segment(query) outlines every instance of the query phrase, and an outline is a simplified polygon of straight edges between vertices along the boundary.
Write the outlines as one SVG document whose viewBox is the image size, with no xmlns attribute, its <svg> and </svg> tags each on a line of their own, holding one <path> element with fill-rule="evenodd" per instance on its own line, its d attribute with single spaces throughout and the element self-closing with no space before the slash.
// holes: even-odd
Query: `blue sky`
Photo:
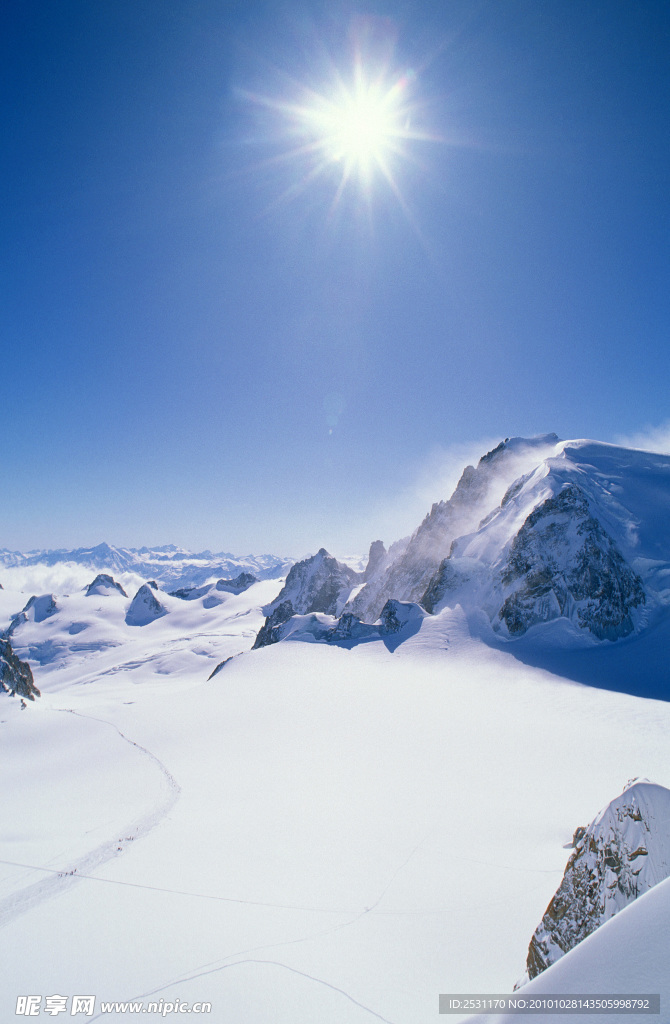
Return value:
<svg viewBox="0 0 670 1024">
<path fill-rule="evenodd" d="M 149 0 L 9 0 L 0 13 L 3 94 L 2 327 L 4 474 L 0 548 L 176 543 L 191 547 L 299 555 L 324 545 L 338 554 L 362 550 L 378 535 L 388 542 L 414 528 L 432 500 L 440 500 L 457 463 L 487 440 L 545 432 L 610 440 L 667 424 L 669 371 L 670 7 L 636 0 L 456 0 L 452 2 L 294 3 Z M 310 181 L 313 158 L 296 154 L 292 120 L 282 107 L 312 93 L 333 96 L 335 72 L 349 81 L 356 39 L 373 73 L 384 53 L 389 77 L 405 75 L 411 126 L 435 140 L 409 139 L 389 165 L 402 204 L 382 174 L 374 174 L 367 191 L 354 175 L 333 207 L 342 168 L 335 162 Z"/>
</svg>

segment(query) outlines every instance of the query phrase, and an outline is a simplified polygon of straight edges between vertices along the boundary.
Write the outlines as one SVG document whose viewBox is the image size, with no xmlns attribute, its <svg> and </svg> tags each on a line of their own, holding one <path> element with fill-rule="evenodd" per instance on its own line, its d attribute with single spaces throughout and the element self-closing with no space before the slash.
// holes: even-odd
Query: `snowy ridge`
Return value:
<svg viewBox="0 0 670 1024">
<path fill-rule="evenodd" d="M 363 585 L 354 590 L 343 611 L 373 625 L 388 600 L 421 604 L 431 615 L 459 605 L 472 614 L 485 613 L 493 629 L 506 639 L 518 638 L 533 628 L 562 619 L 597 641 L 614 641 L 642 631 L 668 617 L 670 593 L 670 458 L 590 441 L 559 441 L 555 434 L 532 439 L 510 438 L 481 458 L 477 468 L 467 466 L 450 500 L 436 504 L 410 539 L 386 552 L 380 541 L 374 542 Z M 317 611 L 335 614 L 331 606 L 274 606 L 270 631 L 293 614 Z M 290 599 L 287 590 L 278 604 Z"/>
<path fill-rule="evenodd" d="M 107 671 L 104 664 L 116 648 L 139 648 L 135 657 L 162 662 L 163 656 L 156 653 L 164 637 L 176 649 L 194 647 L 203 658 L 203 673 L 212 671 L 220 652 L 228 656 L 249 648 L 262 621 L 261 606 L 277 591 L 278 581 L 260 581 L 241 590 L 214 583 L 190 591 L 187 599 L 166 593 L 155 585 L 143 584 L 131 598 L 111 577 L 102 573 L 79 593 L 68 595 L 45 594 L 31 597 L 20 612 L 12 616 L 6 633 L 16 654 L 37 670 L 49 667 L 65 668 L 79 664 L 90 664 L 92 672 L 99 662 L 101 672 Z M 250 623 L 231 651 L 227 638 L 231 630 L 226 624 L 230 616 L 238 616 Z M 15 598 L 3 591 L 3 602 L 8 610 Z"/>
<path fill-rule="evenodd" d="M 660 995 L 661 1016 L 650 1016 L 649 1011 L 637 1013 L 628 1009 L 623 1016 L 621 1011 L 573 1014 L 552 1012 L 544 1018 L 556 1024 L 572 1024 L 576 1020 L 588 1024 L 598 1024 L 610 1020 L 624 1020 L 630 1024 L 644 1024 L 651 1019 L 665 1021 L 670 1000 L 670 978 L 667 967 L 668 922 L 670 918 L 670 879 L 665 879 L 604 924 L 517 993 L 527 1000 L 549 994 L 596 993 L 616 997 L 616 993 Z M 462 1017 L 463 1024 L 518 1024 L 519 1013 L 501 1013 Z"/>
<path fill-rule="evenodd" d="M 501 499 L 511 483 L 544 455 L 555 451 L 560 441 L 556 434 L 549 434 L 530 439 L 518 438 L 507 439 L 480 459 L 477 467 L 467 465 L 452 496 L 447 500 L 436 503 L 410 539 L 399 544 L 399 550 L 390 549 L 386 558 L 380 562 L 373 576 L 352 602 L 351 611 L 369 621 L 374 621 L 389 597 L 405 601 L 420 601 L 442 559 L 448 556 L 453 539 L 476 528 L 480 521 Z"/>
</svg>

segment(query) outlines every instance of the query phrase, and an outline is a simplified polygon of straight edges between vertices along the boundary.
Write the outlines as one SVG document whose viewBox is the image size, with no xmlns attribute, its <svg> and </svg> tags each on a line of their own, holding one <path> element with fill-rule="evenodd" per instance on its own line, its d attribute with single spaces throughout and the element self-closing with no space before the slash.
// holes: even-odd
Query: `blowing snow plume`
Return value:
<svg viewBox="0 0 670 1024">
<path fill-rule="evenodd" d="M 556 434 L 546 434 L 531 439 L 507 438 L 481 458 L 476 466 L 466 466 L 450 499 L 435 503 L 409 541 L 395 557 L 392 547 L 386 560 L 352 602 L 350 610 L 367 621 L 375 621 L 389 598 L 419 602 L 442 561 L 448 557 L 454 540 L 477 529 L 484 518 L 499 505 L 512 483 L 554 453 L 560 441 Z"/>
</svg>

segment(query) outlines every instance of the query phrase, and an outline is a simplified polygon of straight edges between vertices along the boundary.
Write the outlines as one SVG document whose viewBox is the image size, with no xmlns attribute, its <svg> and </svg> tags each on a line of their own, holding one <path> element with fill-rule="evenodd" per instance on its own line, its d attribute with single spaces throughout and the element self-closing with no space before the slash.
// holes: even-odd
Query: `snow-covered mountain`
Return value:
<svg viewBox="0 0 670 1024">
<path fill-rule="evenodd" d="M 264 609 L 267 619 L 257 638 L 255 647 L 260 647 L 278 641 L 281 637 L 279 627 L 293 616 L 319 612 L 332 616 L 339 615 L 348 599 L 354 586 L 362 580 L 361 575 L 337 560 L 322 548 L 314 555 L 293 565 L 277 598 Z"/>
<path fill-rule="evenodd" d="M 530 439 L 516 438 L 506 439 L 480 459 L 477 467 L 466 466 L 452 497 L 435 504 L 412 536 L 393 545 L 384 559 L 378 557 L 375 571 L 369 575 L 365 586 L 352 602 L 350 611 L 368 621 L 374 621 L 388 598 L 420 602 L 442 559 L 448 556 L 453 542 L 456 538 L 478 528 L 478 524 L 500 501 L 511 484 L 547 454 L 554 452 L 559 439 L 554 433 Z"/>
<path fill-rule="evenodd" d="M 270 555 L 237 556 L 227 552 L 213 553 L 208 550 L 196 553 L 171 545 L 135 548 L 116 547 L 103 543 L 92 548 L 41 550 L 24 553 L 0 549 L 0 565 L 9 568 L 73 564 L 96 570 L 107 570 L 113 573 L 131 573 L 144 579 L 153 578 L 167 589 L 201 585 L 215 577 L 231 578 L 245 571 L 261 580 L 282 577 L 292 564 L 292 560 Z"/>
<path fill-rule="evenodd" d="M 533 979 L 627 905 L 670 876 L 670 790 L 643 780 L 634 780 L 626 786 L 622 794 L 610 802 L 587 827 L 577 828 L 574 838 L 574 852 L 569 860 L 562 880 L 530 942 L 527 963 L 527 977 Z"/>
<path fill-rule="evenodd" d="M 203 658 L 203 671 L 212 672 L 218 653 L 230 654 L 228 618 L 232 615 L 241 615 L 240 624 L 247 623 L 241 631 L 237 630 L 233 653 L 250 648 L 263 618 L 261 608 L 282 583 L 277 580 L 249 582 L 249 577 L 227 580 L 173 593 L 164 592 L 154 580 L 141 585 L 130 597 L 110 574 L 100 574 L 77 593 L 32 595 L 19 612 L 13 613 L 11 592 L 3 591 L 3 603 L 12 616 L 4 632 L 15 653 L 39 671 L 47 667 L 63 668 L 97 661 L 105 652 L 138 647 L 137 658 L 156 659 L 152 649 L 161 643 L 160 637 L 179 648 L 191 638 Z M 240 582 L 239 588 L 228 585 Z"/>
<path fill-rule="evenodd" d="M 652 624 L 670 604 L 670 458 L 588 441 L 559 442 L 550 456 L 542 459 L 533 470 L 512 483 L 498 507 L 491 509 L 476 531 L 456 539 L 427 590 L 424 600 L 432 611 L 459 601 L 485 609 L 494 628 L 510 636 L 519 636 L 532 626 L 562 617 L 600 639 L 614 640 Z"/>
<path fill-rule="evenodd" d="M 580 634 L 594 641 L 612 641 L 643 632 L 667 620 L 670 609 L 670 457 L 589 441 L 559 441 L 554 434 L 533 439 L 509 438 L 482 458 L 477 467 L 466 467 L 451 499 L 436 504 L 409 540 L 401 542 L 386 552 L 379 541 L 374 543 L 362 586 L 355 587 L 343 610 L 363 622 L 374 623 L 388 600 L 416 603 L 431 614 L 459 606 L 474 617 L 484 614 L 491 629 L 503 640 L 514 640 L 533 628 L 559 621 L 572 628 L 572 646 L 580 646 Z M 290 608 L 274 606 L 272 629 L 286 621 Z M 326 612 L 326 607 L 296 607 L 294 612 Z M 282 635 L 297 638 L 296 629 L 282 631 Z"/>
</svg>

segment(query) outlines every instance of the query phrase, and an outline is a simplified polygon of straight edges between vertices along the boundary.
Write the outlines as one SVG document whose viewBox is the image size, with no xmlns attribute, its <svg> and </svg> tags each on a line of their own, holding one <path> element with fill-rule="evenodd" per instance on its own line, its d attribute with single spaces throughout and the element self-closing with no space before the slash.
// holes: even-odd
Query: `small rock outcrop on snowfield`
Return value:
<svg viewBox="0 0 670 1024">
<path fill-rule="evenodd" d="M 234 579 L 219 579 L 216 584 L 216 589 L 224 591 L 229 591 L 238 594 L 243 592 L 255 583 L 259 581 L 257 577 L 251 573 L 246 572 L 242 572 Z"/>
<path fill-rule="evenodd" d="M 498 613 L 511 635 L 521 635 L 532 625 L 562 616 L 573 619 L 581 628 L 588 628 L 597 638 L 613 640 L 629 635 L 633 630 L 631 611 L 646 600 L 642 581 L 626 562 L 612 539 L 590 512 L 587 498 L 578 486 L 569 483 L 555 496 L 547 499 L 530 514 L 512 542 L 501 576 L 503 587 L 511 589 Z"/>
<path fill-rule="evenodd" d="M 575 848 L 566 867 L 563 879 L 531 940 L 527 960 L 527 977 L 534 978 L 631 902 L 670 875 L 670 790 L 644 780 L 633 782 L 594 819 L 588 827 L 575 832 Z"/>
<path fill-rule="evenodd" d="M 20 660 L 14 653 L 10 642 L 5 639 L 0 639 L 0 689 L 7 693 L 31 700 L 40 695 L 40 691 L 35 685 L 31 669 L 28 663 Z"/>
<path fill-rule="evenodd" d="M 284 586 L 275 600 L 264 608 L 266 622 L 259 632 L 254 645 L 254 649 L 276 642 L 280 639 L 280 626 L 294 615 L 321 613 L 333 616 L 339 615 L 352 589 L 361 579 L 360 575 L 346 565 L 338 561 L 323 548 L 315 555 L 295 564 L 289 572 Z"/>
<path fill-rule="evenodd" d="M 47 594 L 38 596 L 32 595 L 20 613 L 14 616 L 6 632 L 6 636 L 11 636 L 16 629 L 24 623 L 30 621 L 40 623 L 57 612 L 58 608 L 54 594 Z"/>
<path fill-rule="evenodd" d="M 125 621 L 127 625 L 136 626 L 144 626 L 165 615 L 167 611 L 157 598 L 149 584 L 144 584 L 137 592 L 130 605 L 126 614 Z"/>
<path fill-rule="evenodd" d="M 112 576 L 108 574 L 100 573 L 96 577 L 86 589 L 86 596 L 109 596 L 118 593 L 124 597 L 129 597 L 121 584 L 117 583 Z"/>
</svg>

